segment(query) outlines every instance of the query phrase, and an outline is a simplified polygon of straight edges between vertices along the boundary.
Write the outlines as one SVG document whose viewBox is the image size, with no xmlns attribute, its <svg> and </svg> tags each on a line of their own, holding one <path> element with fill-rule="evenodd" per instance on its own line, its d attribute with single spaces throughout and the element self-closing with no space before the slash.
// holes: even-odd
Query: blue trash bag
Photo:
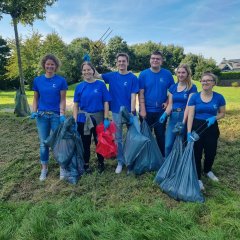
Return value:
<svg viewBox="0 0 240 240">
<path fill-rule="evenodd" d="M 183 151 L 182 135 L 177 135 L 172 149 L 170 153 L 163 163 L 156 176 L 154 180 L 159 186 L 164 179 L 172 177 L 176 172 L 178 166 L 179 166 L 182 157 Z"/>
<path fill-rule="evenodd" d="M 52 148 L 54 158 L 58 162 L 60 166 L 68 171 L 68 175 L 71 183 L 76 183 L 80 177 L 83 173 L 84 160 L 83 155 L 84 150 L 81 138 L 79 134 L 75 129 L 75 121 L 73 117 L 69 117 L 64 123 L 60 124 L 58 128 L 44 141 L 46 145 Z M 70 178 L 73 177 L 73 180 Z"/>
<path fill-rule="evenodd" d="M 188 143 L 184 151 L 182 158 L 178 167 L 175 174 L 171 177 L 166 179 L 160 184 L 160 188 L 171 197 L 172 197 L 177 200 L 187 201 L 192 202 L 204 202 L 204 198 L 202 194 L 199 186 L 196 168 L 195 163 L 194 153 L 193 150 L 194 142 L 188 142 Z"/>
<path fill-rule="evenodd" d="M 140 155 L 138 155 L 134 163 L 133 170 L 133 172 L 137 175 L 143 174 L 144 172 L 153 171 L 157 171 L 162 165 L 164 161 L 163 157 L 160 151 L 157 143 L 156 140 L 152 134 L 151 130 L 145 120 L 143 120 L 141 124 L 141 134 L 150 139 L 150 141 L 146 143 L 143 150 L 142 150 Z"/>
<path fill-rule="evenodd" d="M 137 157 L 140 155 L 145 146 L 147 142 L 150 142 L 150 139 L 146 137 L 142 134 L 139 131 L 135 123 L 131 124 L 130 123 L 130 118 L 131 116 L 126 107 L 122 106 L 120 109 L 119 115 L 121 124 L 125 124 L 128 126 L 128 130 L 126 136 L 123 146 L 123 152 L 126 166 L 132 166 Z"/>
<path fill-rule="evenodd" d="M 137 157 L 142 155 L 142 152 L 145 147 L 147 143 L 150 143 L 150 139 L 141 134 L 137 129 L 133 123 L 131 126 L 129 126 L 126 137 L 123 147 L 123 151 L 124 155 L 125 163 L 126 166 L 132 166 L 137 158 Z"/>
</svg>

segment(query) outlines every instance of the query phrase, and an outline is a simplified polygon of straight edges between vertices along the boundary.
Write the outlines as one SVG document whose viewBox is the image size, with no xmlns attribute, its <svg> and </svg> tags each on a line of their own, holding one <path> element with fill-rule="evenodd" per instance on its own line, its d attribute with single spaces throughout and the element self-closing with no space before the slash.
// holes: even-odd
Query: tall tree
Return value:
<svg viewBox="0 0 240 240">
<path fill-rule="evenodd" d="M 18 116 L 25 116 L 29 114 L 29 108 L 26 97 L 25 93 L 24 82 L 22 67 L 20 48 L 19 41 L 18 30 L 17 26 L 19 22 L 32 25 L 35 19 L 44 19 L 46 11 L 46 7 L 52 5 L 57 0 L 40 0 L 36 1 L 32 0 L 1 0 L 0 5 L 0 20 L 3 14 L 8 14 L 11 16 L 14 28 L 15 37 L 17 54 L 18 59 L 18 63 L 20 82 L 20 93 L 16 97 L 22 95 L 22 104 L 18 105 L 18 110 L 20 111 L 16 112 L 17 103 L 16 101 L 15 111 Z"/>
<path fill-rule="evenodd" d="M 115 63 L 116 54 L 122 52 L 129 53 L 130 51 L 126 42 L 126 41 L 123 40 L 122 37 L 118 36 L 114 36 L 116 37 L 111 38 L 108 43 L 106 47 L 103 50 L 103 56 L 105 65 L 106 65 L 111 68 L 111 67 L 115 67 L 116 64 Z"/>
<path fill-rule="evenodd" d="M 5 40 L 0 36 L 0 89 L 5 89 L 6 87 L 6 83 L 5 78 L 6 70 L 7 60 L 10 56 L 10 49 L 8 45 L 7 46 L 7 41 Z"/>
</svg>

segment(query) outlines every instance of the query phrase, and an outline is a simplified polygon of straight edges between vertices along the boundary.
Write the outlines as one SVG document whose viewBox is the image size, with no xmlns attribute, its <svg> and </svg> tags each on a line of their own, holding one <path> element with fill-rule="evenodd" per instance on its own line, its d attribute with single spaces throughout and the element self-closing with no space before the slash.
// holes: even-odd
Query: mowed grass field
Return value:
<svg viewBox="0 0 240 240">
<path fill-rule="evenodd" d="M 205 204 L 178 202 L 165 195 L 153 182 L 156 172 L 148 173 L 138 177 L 126 175 L 126 168 L 119 176 L 114 173 L 116 160 L 106 160 L 106 171 L 100 176 L 96 171 L 91 175 L 84 175 L 75 187 L 59 180 L 59 168 L 52 157 L 50 161 L 49 174 L 46 182 L 39 182 L 38 178 L 40 170 L 39 161 L 39 145 L 35 122 L 25 118 L 17 118 L 8 110 L 14 108 L 14 92 L 0 92 L 0 213 L 0 239 L 103 239 L 125 240 L 142 239 L 156 240 L 163 239 L 240 239 L 240 120 L 240 88 L 215 87 L 215 91 L 222 93 L 225 97 L 227 102 L 227 116 L 219 122 L 221 134 L 218 148 L 218 152 L 214 166 L 214 171 L 219 178 L 221 182 L 215 183 L 203 178 L 206 189 L 205 196 Z M 70 86 L 68 93 L 68 101 L 72 101 L 74 86 Z M 96 156 L 92 154 L 91 163 L 94 169 L 96 165 Z M 32 102 L 32 92 L 27 91 L 28 101 Z"/>
</svg>

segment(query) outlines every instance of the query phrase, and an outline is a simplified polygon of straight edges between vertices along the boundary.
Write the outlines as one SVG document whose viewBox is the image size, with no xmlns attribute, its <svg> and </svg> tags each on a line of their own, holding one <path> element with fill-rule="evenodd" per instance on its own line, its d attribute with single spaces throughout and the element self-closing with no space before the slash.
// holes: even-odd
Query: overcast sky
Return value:
<svg viewBox="0 0 240 240">
<path fill-rule="evenodd" d="M 45 35 L 54 31 L 58 33 L 66 43 L 70 43 L 74 38 L 81 37 L 87 37 L 93 40 L 98 40 L 103 33 L 110 27 L 113 31 L 109 37 L 119 35 L 130 45 L 136 43 L 142 43 L 150 40 L 156 42 L 160 42 L 164 44 L 172 44 L 184 47 L 186 53 L 191 52 L 197 54 L 201 54 L 207 58 L 213 57 L 219 63 L 224 57 L 227 59 L 240 59 L 240 0 L 201 0 L 197 1 L 191 0 L 122 0 L 118 1 L 108 0 L 60 0 L 47 10 L 46 20 L 42 21 L 34 21 L 33 29 L 45 36 Z M 0 34 L 3 38 L 14 37 L 13 27 L 11 25 L 11 18 L 5 14 L 0 22 Z M 19 26 L 19 33 L 24 37 L 31 34 L 32 28 L 30 27 Z"/>
</svg>

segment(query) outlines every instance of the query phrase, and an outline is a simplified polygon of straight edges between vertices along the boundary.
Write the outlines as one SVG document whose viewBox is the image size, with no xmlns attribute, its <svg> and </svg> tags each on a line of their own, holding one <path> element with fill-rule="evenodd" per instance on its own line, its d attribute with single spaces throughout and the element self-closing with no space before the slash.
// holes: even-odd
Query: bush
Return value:
<svg viewBox="0 0 240 240">
<path fill-rule="evenodd" d="M 219 76 L 219 79 L 223 80 L 234 79 L 240 79 L 240 72 L 221 72 Z"/>
<path fill-rule="evenodd" d="M 12 79 L 12 80 L 0 78 L 0 90 L 11 90 L 19 88 L 19 80 L 17 79 Z"/>
<path fill-rule="evenodd" d="M 233 87 L 239 87 L 239 83 L 237 82 L 232 82 L 231 85 Z"/>
</svg>

